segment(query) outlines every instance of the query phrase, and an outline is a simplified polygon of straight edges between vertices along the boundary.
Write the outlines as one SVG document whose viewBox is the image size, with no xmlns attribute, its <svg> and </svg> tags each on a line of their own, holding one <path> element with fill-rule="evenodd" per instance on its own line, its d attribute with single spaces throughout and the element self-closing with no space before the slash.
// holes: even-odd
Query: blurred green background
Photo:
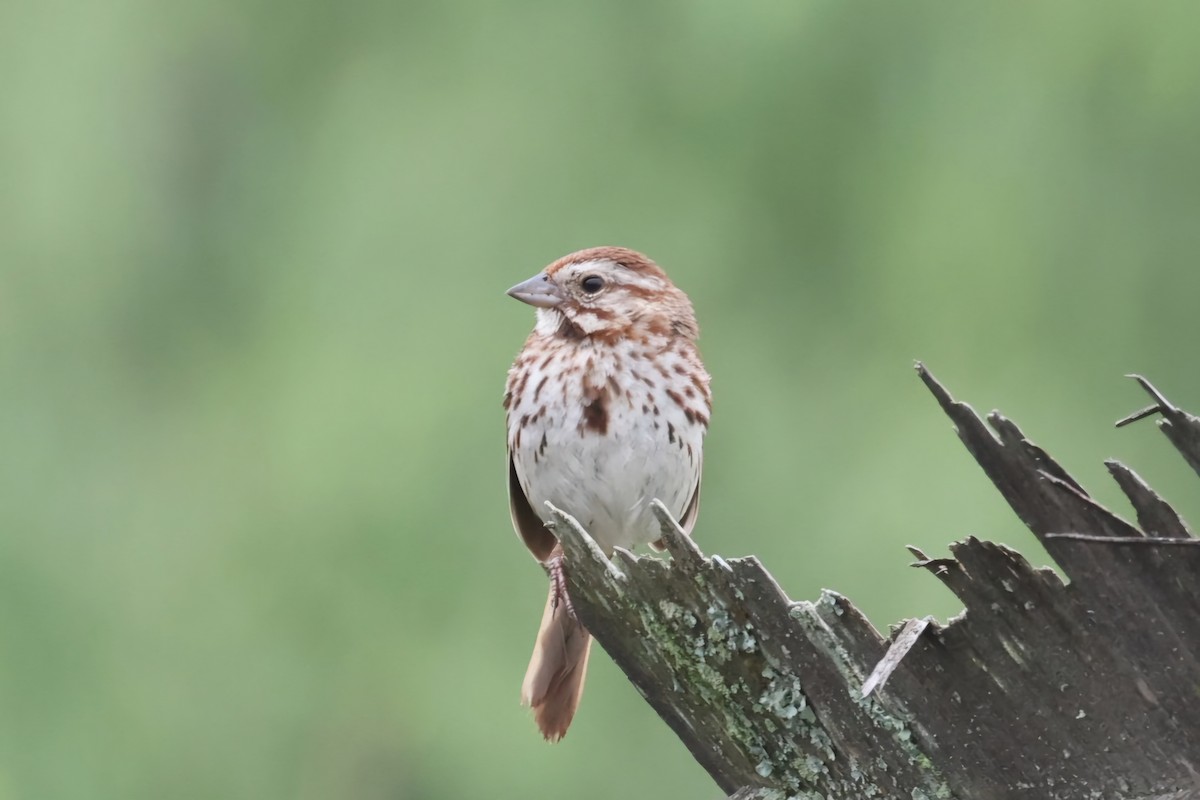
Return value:
<svg viewBox="0 0 1200 800">
<path fill-rule="evenodd" d="M 544 577 L 510 530 L 504 484 L 503 380 L 533 316 L 502 293 L 563 253 L 594 244 L 626 244 L 654 256 L 695 300 L 716 398 L 698 540 L 709 553 L 759 555 L 794 598 L 815 598 L 822 586 L 848 593 L 881 628 L 908 615 L 956 613 L 956 600 L 909 564 L 906 542 L 938 553 L 972 532 L 1044 557 L 968 456 L 910 368 L 919 357 L 960 397 L 985 410 L 999 406 L 1106 502 L 1125 510 L 1100 461 L 1119 455 L 1197 519 L 1193 478 L 1150 422 L 1116 432 L 1110 424 L 1146 400 L 1123 373 L 1143 371 L 1178 403 L 1200 409 L 1200 376 L 1195 367 L 1200 138 L 1200 12 L 1194 4 L 573 3 L 46 1 L 0 5 L 0 798 L 230 798 L 717 797 L 721 795 L 603 654 L 595 657 L 581 713 L 561 746 L 544 745 L 516 698 L 545 595 Z"/>
</svg>

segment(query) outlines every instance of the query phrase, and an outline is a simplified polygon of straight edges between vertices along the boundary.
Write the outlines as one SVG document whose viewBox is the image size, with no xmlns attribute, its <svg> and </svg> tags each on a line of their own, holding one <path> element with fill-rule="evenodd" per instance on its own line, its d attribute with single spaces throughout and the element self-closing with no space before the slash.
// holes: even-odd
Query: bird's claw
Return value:
<svg viewBox="0 0 1200 800">
<path fill-rule="evenodd" d="M 572 603 L 567 590 L 564 558 L 561 554 L 547 561 L 547 566 L 552 586 L 553 604 L 556 610 L 561 604 L 572 617 L 576 616 Z"/>
</svg>

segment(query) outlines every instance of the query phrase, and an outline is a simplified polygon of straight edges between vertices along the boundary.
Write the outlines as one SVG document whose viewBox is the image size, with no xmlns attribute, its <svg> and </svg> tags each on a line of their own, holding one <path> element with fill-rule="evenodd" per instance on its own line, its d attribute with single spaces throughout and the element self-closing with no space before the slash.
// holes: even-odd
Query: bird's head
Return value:
<svg viewBox="0 0 1200 800">
<path fill-rule="evenodd" d="M 539 333 L 576 338 L 589 337 L 601 340 L 613 340 L 643 334 L 697 338 L 698 330 L 690 300 L 670 280 L 660 267 L 643 254 L 621 247 L 597 247 L 579 251 L 560 258 L 538 274 L 510 289 L 508 295 L 537 308 Z"/>
</svg>

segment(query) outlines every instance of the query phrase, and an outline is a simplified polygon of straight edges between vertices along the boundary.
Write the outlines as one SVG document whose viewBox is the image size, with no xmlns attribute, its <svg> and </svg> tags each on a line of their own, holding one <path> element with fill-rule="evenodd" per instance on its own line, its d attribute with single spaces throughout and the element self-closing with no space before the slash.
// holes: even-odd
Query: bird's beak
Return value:
<svg viewBox="0 0 1200 800">
<path fill-rule="evenodd" d="M 566 298 L 560 288 L 546 273 L 542 272 L 527 280 L 518 284 L 507 291 L 508 295 L 520 301 L 539 308 L 550 308 L 560 305 Z"/>
</svg>

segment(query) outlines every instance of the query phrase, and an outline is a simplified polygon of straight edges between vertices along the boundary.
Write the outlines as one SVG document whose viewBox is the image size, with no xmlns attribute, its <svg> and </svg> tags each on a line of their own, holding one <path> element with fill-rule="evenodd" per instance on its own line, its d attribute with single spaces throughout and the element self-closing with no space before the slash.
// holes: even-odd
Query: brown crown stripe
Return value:
<svg viewBox="0 0 1200 800">
<path fill-rule="evenodd" d="M 590 261 L 610 261 L 634 272 L 666 277 L 662 269 L 645 255 L 627 248 L 610 246 L 601 246 L 581 250 L 562 257 L 547 267 L 546 272 L 551 275 L 570 265 Z"/>
</svg>

